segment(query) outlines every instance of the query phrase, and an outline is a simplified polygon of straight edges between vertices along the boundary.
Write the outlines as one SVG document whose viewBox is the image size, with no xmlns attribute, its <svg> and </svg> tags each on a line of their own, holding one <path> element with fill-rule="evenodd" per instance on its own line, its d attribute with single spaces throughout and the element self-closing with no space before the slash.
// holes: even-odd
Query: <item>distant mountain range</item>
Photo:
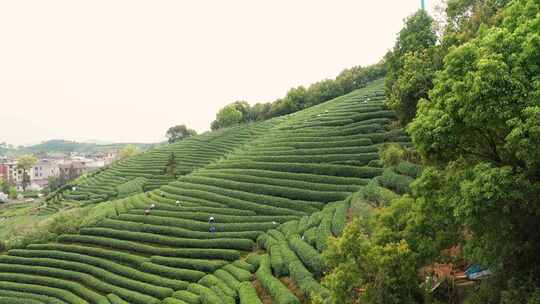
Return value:
<svg viewBox="0 0 540 304">
<path fill-rule="evenodd" d="M 52 140 L 48 140 L 38 144 L 15 148 L 10 148 L 6 146 L 0 146 L 0 155 L 17 155 L 43 153 L 71 153 L 69 152 L 88 153 L 105 152 L 120 149 L 125 146 L 131 144 L 145 150 L 153 146 L 155 144 L 137 143 L 111 143 L 100 141 L 77 142 L 60 139 L 54 139 Z"/>
</svg>

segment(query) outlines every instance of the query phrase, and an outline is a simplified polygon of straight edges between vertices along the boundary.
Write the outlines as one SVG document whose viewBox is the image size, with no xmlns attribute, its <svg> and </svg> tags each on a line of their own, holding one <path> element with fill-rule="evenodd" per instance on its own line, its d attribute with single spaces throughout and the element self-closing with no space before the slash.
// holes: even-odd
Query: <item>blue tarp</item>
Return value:
<svg viewBox="0 0 540 304">
<path fill-rule="evenodd" d="M 477 264 L 472 264 L 465 272 L 465 273 L 468 279 L 473 280 L 477 280 L 485 278 L 491 276 L 492 272 L 488 269 Z"/>
</svg>

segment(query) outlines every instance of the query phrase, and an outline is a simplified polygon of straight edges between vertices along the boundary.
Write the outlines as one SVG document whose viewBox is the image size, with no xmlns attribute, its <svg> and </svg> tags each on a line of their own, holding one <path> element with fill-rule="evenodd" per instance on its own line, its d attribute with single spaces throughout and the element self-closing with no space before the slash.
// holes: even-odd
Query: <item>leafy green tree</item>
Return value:
<svg viewBox="0 0 540 304">
<path fill-rule="evenodd" d="M 257 103 L 252 107 L 251 107 L 249 113 L 248 111 L 248 116 L 247 121 L 261 121 L 269 118 L 270 116 L 272 105 L 271 103 Z"/>
<path fill-rule="evenodd" d="M 348 69 L 343 70 L 335 79 L 337 85 L 343 94 L 348 93 L 356 89 L 364 87 L 366 84 L 375 79 L 383 77 L 386 73 L 386 65 L 382 62 L 377 64 L 369 66 L 364 67 L 360 66 L 356 66 Z"/>
<path fill-rule="evenodd" d="M 189 137 L 197 135 L 197 133 L 195 130 L 187 128 L 184 124 L 180 125 L 177 125 L 169 128 L 166 133 L 166 137 L 168 138 L 168 142 L 171 143 L 185 139 Z"/>
<path fill-rule="evenodd" d="M 447 17 L 446 27 L 444 31 L 443 44 L 447 46 L 454 45 L 460 45 L 476 37 L 478 31 L 482 25 L 494 26 L 500 22 L 502 10 L 511 0 L 485 0 L 481 1 L 475 0 L 448 0 L 445 12 Z"/>
<path fill-rule="evenodd" d="M 536 0 L 515 0 L 503 11 L 500 26 L 480 29 L 477 37 L 462 45 L 451 50 L 444 60 L 444 69 L 438 73 L 428 99 L 421 100 L 416 118 L 408 129 L 419 152 L 434 167 L 423 172 L 418 189 L 418 198 L 434 206 L 444 206 L 438 216 L 442 218 L 453 214 L 456 224 L 466 229 L 467 238 L 462 237 L 466 255 L 472 260 L 480 262 L 505 277 L 505 282 L 515 279 L 533 278 L 533 285 L 540 286 L 540 216 L 540 64 L 540 2 Z"/>
<path fill-rule="evenodd" d="M 4 192 L 3 193 L 7 194 L 9 193 L 9 189 L 10 185 L 9 185 L 8 181 L 0 178 L 0 192 Z"/>
<path fill-rule="evenodd" d="M 118 158 L 121 159 L 125 159 L 136 155 L 142 152 L 141 151 L 137 146 L 133 145 L 130 144 L 121 149 L 118 154 Z"/>
<path fill-rule="evenodd" d="M 408 18 L 405 22 L 404 28 L 400 31 L 395 45 L 391 52 L 386 55 L 386 61 L 388 72 L 385 82 L 386 90 L 388 98 L 388 105 L 395 110 L 402 124 L 405 125 L 411 121 L 414 117 L 416 112 L 416 105 L 419 99 L 423 97 L 427 97 L 427 92 L 431 89 L 434 73 L 438 65 L 435 47 L 437 40 L 434 24 L 434 20 L 423 10 L 419 10 L 418 12 Z"/>
<path fill-rule="evenodd" d="M 420 293 L 418 287 L 418 279 L 416 275 L 416 259 L 405 240 L 378 244 L 372 241 L 364 231 L 359 219 L 357 218 L 347 225 L 341 238 L 332 240 L 329 247 L 324 253 L 325 260 L 333 270 L 323 279 L 323 285 L 328 288 L 330 292 L 329 303 L 335 304 L 342 303 L 389 304 L 400 303 L 418 303 Z"/>
<path fill-rule="evenodd" d="M 230 105 L 240 112 L 242 113 L 242 118 L 243 116 L 244 121 L 248 122 L 247 116 L 248 118 L 249 114 L 251 108 L 249 104 L 245 101 L 236 101 L 231 104 Z"/>
<path fill-rule="evenodd" d="M 212 130 L 230 126 L 237 124 L 263 120 L 278 116 L 289 114 L 320 103 L 324 102 L 362 87 L 372 81 L 382 77 L 386 74 L 386 67 L 382 62 L 371 66 L 363 67 L 358 66 L 345 70 L 334 79 L 328 79 L 311 84 L 309 87 L 300 86 L 290 89 L 285 97 L 281 98 L 269 103 L 258 103 L 253 106 L 244 101 L 237 101 L 227 105 L 219 111 L 211 125 Z"/>
<path fill-rule="evenodd" d="M 217 113 L 216 118 L 211 125 L 211 129 L 214 130 L 230 126 L 244 122 L 244 116 L 243 112 L 238 109 L 234 104 L 230 104 L 223 108 Z"/>
<path fill-rule="evenodd" d="M 313 106 L 329 100 L 344 94 L 344 92 L 341 88 L 340 84 L 336 81 L 331 79 L 327 79 L 322 81 L 317 82 L 309 86 L 307 100 L 304 104 L 305 104 L 304 108 Z"/>
<path fill-rule="evenodd" d="M 17 199 L 18 193 L 17 188 L 13 186 L 10 186 L 8 191 L 8 195 L 10 199 Z"/>
<path fill-rule="evenodd" d="M 411 121 L 416 116 L 417 104 L 420 99 L 428 97 L 428 92 L 433 86 L 432 82 L 436 72 L 441 65 L 441 60 L 438 59 L 437 48 L 433 47 L 419 51 L 406 53 L 402 58 L 403 66 L 397 73 L 397 77 L 391 89 L 388 101 L 389 107 L 395 110 L 402 124 L 405 125 Z"/>
<path fill-rule="evenodd" d="M 23 190 L 24 192 L 28 186 L 29 184 L 30 186 L 31 178 L 29 172 L 29 171 L 37 162 L 37 158 L 32 155 L 23 155 L 17 159 L 17 169 L 18 169 L 22 170 L 23 174 L 22 183 L 21 183 Z"/>
</svg>

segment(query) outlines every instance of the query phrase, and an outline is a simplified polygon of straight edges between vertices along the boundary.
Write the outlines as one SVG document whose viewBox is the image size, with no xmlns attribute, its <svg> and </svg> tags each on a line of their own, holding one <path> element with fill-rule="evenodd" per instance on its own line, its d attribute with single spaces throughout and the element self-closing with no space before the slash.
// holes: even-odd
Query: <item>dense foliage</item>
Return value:
<svg viewBox="0 0 540 304">
<path fill-rule="evenodd" d="M 136 155 L 142 152 L 141 149 L 134 145 L 127 145 L 119 151 L 118 155 L 118 159 L 125 159 Z"/>
<path fill-rule="evenodd" d="M 401 123 L 405 125 L 413 119 L 416 113 L 416 105 L 419 99 L 425 97 L 432 86 L 432 79 L 439 63 L 436 45 L 437 38 L 434 26 L 434 21 L 423 9 L 406 19 L 405 26 L 400 32 L 393 50 L 386 55 L 386 63 L 388 71 L 386 79 L 386 92 L 388 96 L 388 105 L 395 110 Z"/>
<path fill-rule="evenodd" d="M 436 76 L 434 88 L 427 99 L 421 101 L 416 119 L 411 124 L 409 130 L 419 151 L 432 167 L 418 181 L 418 198 L 430 203 L 444 206 L 439 213 L 443 216 L 453 220 L 463 231 L 458 240 L 465 244 L 466 254 L 473 260 L 483 263 L 507 278 L 502 284 L 503 291 L 509 278 L 528 282 L 534 286 L 540 284 L 540 262 L 538 254 L 540 247 L 540 234 L 538 228 L 540 221 L 540 93 L 540 1 L 514 1 L 503 13 L 500 25 L 481 29 L 477 37 L 458 47 L 452 49 L 444 60 L 444 69 Z"/>
<path fill-rule="evenodd" d="M 218 112 L 215 119 L 211 124 L 211 129 L 213 130 L 238 124 L 264 120 L 274 117 L 284 115 L 298 111 L 321 103 L 363 87 L 368 83 L 385 75 L 386 71 L 384 64 L 380 63 L 371 66 L 363 67 L 358 66 L 343 70 L 335 79 L 328 79 L 312 84 L 308 87 L 301 86 L 290 89 L 285 97 L 281 98 L 269 103 L 257 103 L 251 107 L 246 101 L 237 101 L 227 105 Z"/>
<path fill-rule="evenodd" d="M 187 128 L 183 123 L 182 125 L 178 125 L 171 127 L 167 130 L 166 135 L 167 138 L 169 143 L 173 143 L 180 140 L 196 135 L 197 133 L 195 130 Z"/>
<path fill-rule="evenodd" d="M 540 200 L 540 146 L 540 2 L 536 0 L 490 1 L 448 0 L 446 24 L 439 44 L 435 44 L 430 18 L 421 11 L 408 19 L 392 52 L 387 57 L 389 106 L 395 109 L 403 125 L 409 124 L 408 128 L 424 167 L 421 173 L 409 164 L 420 159 L 395 145 L 386 146 L 381 152 L 381 158 L 386 168 L 382 176 L 377 178 L 380 185 L 399 193 L 399 188 L 409 193 L 384 205 L 378 201 L 384 196 L 376 184 L 370 183 L 360 191 L 359 199 L 374 202 L 355 207 L 361 218 L 346 227 L 344 237 L 332 243 L 325 255 L 332 268 L 325 281 L 336 304 L 361 299 L 366 303 L 409 303 L 415 287 L 407 288 L 409 280 L 420 283 L 416 270 L 424 266 L 456 259 L 486 266 L 495 274 L 467 299 L 466 303 L 537 303 L 540 295 L 540 263 L 538 253 L 540 249 Z M 410 254 L 399 258 L 403 263 L 386 274 L 384 265 L 377 260 L 392 261 L 396 256 L 396 250 L 369 256 L 376 246 L 407 249 Z M 393 289 L 379 285 L 373 290 L 376 283 L 392 282 Z M 384 296 L 374 297 L 369 293 L 385 290 Z M 396 173 L 419 178 L 415 180 L 399 177 Z M 458 249 L 458 256 L 448 254 L 451 248 Z"/>
<path fill-rule="evenodd" d="M 418 303 L 420 298 L 416 275 L 416 263 L 414 254 L 404 240 L 396 242 L 389 242 L 385 244 L 378 244 L 370 240 L 358 219 L 348 224 L 341 238 L 331 243 L 330 247 L 325 253 L 325 258 L 333 269 L 331 273 L 325 278 L 324 285 L 328 287 L 331 292 L 329 299 L 331 303 L 353 303 L 357 301 L 364 303 Z"/>
</svg>

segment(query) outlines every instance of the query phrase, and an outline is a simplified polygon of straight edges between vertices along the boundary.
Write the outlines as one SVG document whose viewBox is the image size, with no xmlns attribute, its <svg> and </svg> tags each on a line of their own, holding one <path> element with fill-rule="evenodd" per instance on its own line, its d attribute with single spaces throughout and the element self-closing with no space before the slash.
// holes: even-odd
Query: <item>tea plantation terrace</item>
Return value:
<svg viewBox="0 0 540 304">
<path fill-rule="evenodd" d="M 155 189 L 172 181 L 173 177 L 166 172 L 166 164 L 173 153 L 177 163 L 175 172 L 179 175 L 187 174 L 218 159 L 272 127 L 273 122 L 269 121 L 245 126 L 239 126 L 204 134 L 190 138 L 177 143 L 155 148 L 148 152 L 140 154 L 122 161 L 115 163 L 109 168 L 79 179 L 61 190 L 54 193 L 48 197 L 49 206 L 60 205 L 59 202 L 72 200 L 79 201 L 84 204 L 96 203 L 110 199 L 125 197 L 134 194 Z"/>
<path fill-rule="evenodd" d="M 103 171 L 80 183 L 81 193 L 101 195 L 108 184 L 116 187 L 131 180 L 136 183 L 158 180 L 169 153 L 174 151 L 185 170 L 178 179 L 149 192 L 137 194 L 106 203 L 122 206 L 118 215 L 113 215 L 95 225 L 84 228 L 77 234 L 64 234 L 54 243 L 29 245 L 26 249 L 11 250 L 0 258 L 0 303 L 94 303 L 98 304 L 207 303 L 262 303 L 261 298 L 270 298 L 273 303 L 297 303 L 312 291 L 326 292 L 318 281 L 324 271 L 321 255 L 330 236 L 338 236 L 345 226 L 351 194 L 384 172 L 379 163 L 378 146 L 386 142 L 401 142 L 408 145 L 408 139 L 401 130 L 390 128 L 394 116 L 383 104 L 382 81 L 377 81 L 368 87 L 305 110 L 257 124 L 237 127 L 200 136 L 142 154 Z M 289 277 L 304 295 L 292 292 L 280 281 L 281 277 Z M 262 287 L 262 293 L 256 292 L 255 285 Z M 209 223 L 211 216 L 216 222 Z"/>
</svg>

